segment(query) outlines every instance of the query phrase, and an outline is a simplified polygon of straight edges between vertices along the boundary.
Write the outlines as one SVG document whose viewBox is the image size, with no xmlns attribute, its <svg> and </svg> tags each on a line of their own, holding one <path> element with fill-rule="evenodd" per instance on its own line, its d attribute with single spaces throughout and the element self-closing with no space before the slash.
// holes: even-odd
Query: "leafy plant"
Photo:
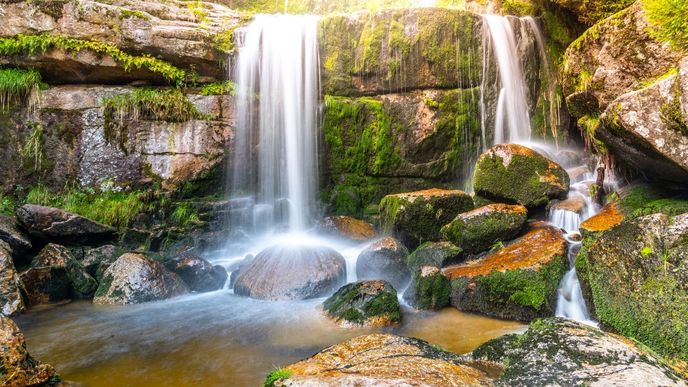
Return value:
<svg viewBox="0 0 688 387">
<path fill-rule="evenodd" d="M 229 95 L 233 96 L 236 95 L 236 84 L 231 81 L 226 81 L 204 85 L 201 89 L 200 94 L 205 96 L 218 95 Z"/>
<path fill-rule="evenodd" d="M 269 374 L 266 378 L 264 383 L 264 387 L 275 387 L 275 382 L 287 379 L 292 376 L 292 372 L 286 369 L 280 368 L 281 369 L 276 369 Z"/>
<path fill-rule="evenodd" d="M 175 208 L 175 209 L 171 215 L 170 218 L 171 223 L 179 227 L 183 228 L 187 228 L 195 223 L 200 222 L 199 216 L 193 207 L 187 203 L 183 203 Z"/>
<path fill-rule="evenodd" d="M 668 42 L 676 49 L 684 51 L 688 51 L 688 3 L 684 0 L 642 0 L 644 10 L 651 27 L 650 34 L 655 38 L 663 42 Z"/>
</svg>

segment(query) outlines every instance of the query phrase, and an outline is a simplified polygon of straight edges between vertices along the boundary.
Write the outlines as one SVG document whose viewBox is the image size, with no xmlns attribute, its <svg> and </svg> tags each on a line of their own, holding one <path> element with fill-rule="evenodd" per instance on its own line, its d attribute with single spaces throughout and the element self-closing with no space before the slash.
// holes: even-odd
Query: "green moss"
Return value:
<svg viewBox="0 0 688 387">
<path fill-rule="evenodd" d="M 42 85 L 40 73 L 34 70 L 8 69 L 0 69 L 0 113 L 8 111 L 10 105 L 20 105 L 24 106 L 28 105 L 31 109 L 37 102 L 38 94 Z"/>
<path fill-rule="evenodd" d="M 519 16 L 525 16 L 534 15 L 536 11 L 536 5 L 530 1 L 526 0 L 502 0 L 502 11 L 507 14 Z"/>
<path fill-rule="evenodd" d="M 645 14 L 651 26 L 650 32 L 653 37 L 663 42 L 669 42 L 674 48 L 688 53 L 688 3 L 682 0 L 643 0 L 642 3 Z"/>
<path fill-rule="evenodd" d="M 267 375 L 263 385 L 265 387 L 274 387 L 276 382 L 286 380 L 292 376 L 292 372 L 286 369 L 276 369 Z"/>
<path fill-rule="evenodd" d="M 514 238 L 525 222 L 528 214 L 510 210 L 504 211 L 498 211 L 500 210 L 465 218 L 458 217 L 450 223 L 441 228 L 441 232 L 444 238 L 450 241 L 468 253 L 479 253 L 487 250 L 496 243 Z"/>
<path fill-rule="evenodd" d="M 13 196 L 4 194 L 5 193 L 0 192 L 0 214 L 10 216 L 14 216 L 16 208 L 17 207 L 15 198 Z"/>
<path fill-rule="evenodd" d="M 190 204 L 186 203 L 182 203 L 175 208 L 170 217 L 170 222 L 174 225 L 178 227 L 184 228 L 188 228 L 195 224 L 199 224 L 200 220 L 197 212 Z"/>
<path fill-rule="evenodd" d="M 223 82 L 214 83 L 201 86 L 200 94 L 204 96 L 221 95 L 227 95 L 236 96 L 236 84 L 231 81 L 225 81 Z"/>
<path fill-rule="evenodd" d="M 595 133 L 601 123 L 599 115 L 585 115 L 578 119 L 578 126 L 583 135 L 587 145 L 593 148 L 599 154 L 606 154 L 607 150 L 606 146 L 602 141 L 598 140 Z"/>
<path fill-rule="evenodd" d="M 125 8 L 121 8 L 121 7 L 118 9 L 120 13 L 120 19 L 131 18 L 137 18 L 143 20 L 149 21 L 151 19 L 150 16 L 138 10 L 132 10 Z"/>
<path fill-rule="evenodd" d="M 364 324 L 368 319 L 382 318 L 392 323 L 398 323 L 401 319 L 401 312 L 395 289 L 390 284 L 385 283 L 383 289 L 373 294 L 369 294 L 361 291 L 361 286 L 367 286 L 365 281 L 345 285 L 336 292 L 323 303 L 324 310 L 333 318 L 355 324 Z"/>
<path fill-rule="evenodd" d="M 108 275 L 103 277 L 98 287 L 95 292 L 94 297 L 102 297 L 107 295 L 114 280 L 114 278 L 112 275 Z"/>
<path fill-rule="evenodd" d="M 213 36 L 213 43 L 216 50 L 223 53 L 229 54 L 233 53 L 236 49 L 236 45 L 234 39 L 235 32 L 236 28 L 232 28 L 221 32 Z"/>
<path fill-rule="evenodd" d="M 41 34 L 37 35 L 26 35 L 20 34 L 13 37 L 6 37 L 0 38 L 0 55 L 11 56 L 43 54 L 54 48 L 62 50 L 75 55 L 83 50 L 88 50 L 100 55 L 107 55 L 113 58 L 126 71 L 137 69 L 145 69 L 161 75 L 166 79 L 178 85 L 182 85 L 186 81 L 187 73 L 167 62 L 147 55 L 139 56 L 134 56 L 126 53 L 115 46 L 99 42 L 72 38 L 58 35 Z"/>
<path fill-rule="evenodd" d="M 662 193 L 657 191 L 651 187 L 646 185 L 639 185 L 630 189 L 622 195 L 620 202 L 622 210 L 627 217 L 632 218 L 659 213 L 673 216 L 682 214 L 688 212 L 688 197 L 681 195 L 669 198 L 663 197 Z"/>
<path fill-rule="evenodd" d="M 684 136 L 688 136 L 688 120 L 684 114 L 681 101 L 680 79 L 677 75 L 672 92 L 673 96 L 672 99 L 661 107 L 661 119 L 666 124 L 669 129 L 679 133 Z"/>
<path fill-rule="evenodd" d="M 421 269 L 414 272 L 412 281 L 410 286 L 414 288 L 411 292 L 407 291 L 404 296 L 415 308 L 425 310 L 438 310 L 450 304 L 449 303 L 451 290 L 450 282 L 440 271 L 423 277 Z"/>
</svg>

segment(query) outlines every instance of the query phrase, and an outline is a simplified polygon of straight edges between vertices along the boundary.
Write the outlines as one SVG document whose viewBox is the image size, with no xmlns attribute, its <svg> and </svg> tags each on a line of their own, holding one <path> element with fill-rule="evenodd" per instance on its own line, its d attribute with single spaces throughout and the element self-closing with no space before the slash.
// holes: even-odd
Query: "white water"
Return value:
<svg viewBox="0 0 688 387">
<path fill-rule="evenodd" d="M 258 15 L 241 36 L 235 78 L 238 86 L 237 105 L 237 129 L 233 156 L 232 193 L 248 195 L 252 198 L 252 207 L 232 221 L 248 231 L 266 231 L 282 223 L 293 231 L 304 230 L 311 222 L 317 187 L 317 119 L 320 95 L 319 60 L 317 37 L 318 18 L 314 16 L 270 15 Z"/>
</svg>

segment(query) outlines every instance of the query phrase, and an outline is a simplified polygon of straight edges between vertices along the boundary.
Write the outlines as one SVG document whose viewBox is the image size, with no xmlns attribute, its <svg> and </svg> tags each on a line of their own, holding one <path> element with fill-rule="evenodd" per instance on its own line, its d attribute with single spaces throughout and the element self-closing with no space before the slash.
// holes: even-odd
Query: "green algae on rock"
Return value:
<svg viewBox="0 0 688 387">
<path fill-rule="evenodd" d="M 397 292 L 391 284 L 382 280 L 368 280 L 345 285 L 323 302 L 323 308 L 328 316 L 338 322 L 345 324 L 380 327 L 396 324 L 401 321 L 401 311 L 397 296 Z"/>
<path fill-rule="evenodd" d="M 403 297 L 410 305 L 417 309 L 426 310 L 438 310 L 449 305 L 451 288 L 449 279 L 444 275 L 440 268 L 432 266 L 422 266 L 416 270 L 413 274 L 411 282 L 404 294 Z"/>
</svg>

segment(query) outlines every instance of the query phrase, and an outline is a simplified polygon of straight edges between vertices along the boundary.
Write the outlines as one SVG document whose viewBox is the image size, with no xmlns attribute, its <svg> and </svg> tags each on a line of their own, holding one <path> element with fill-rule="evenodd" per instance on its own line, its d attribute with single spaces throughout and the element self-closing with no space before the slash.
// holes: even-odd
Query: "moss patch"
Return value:
<svg viewBox="0 0 688 387">
<path fill-rule="evenodd" d="M 363 281 L 346 285 L 341 288 L 324 302 L 323 307 L 327 314 L 333 319 L 359 325 L 369 324 L 376 325 L 385 325 L 398 323 L 401 319 L 401 311 L 395 289 L 387 282 L 379 280 L 373 281 Z"/>
</svg>

